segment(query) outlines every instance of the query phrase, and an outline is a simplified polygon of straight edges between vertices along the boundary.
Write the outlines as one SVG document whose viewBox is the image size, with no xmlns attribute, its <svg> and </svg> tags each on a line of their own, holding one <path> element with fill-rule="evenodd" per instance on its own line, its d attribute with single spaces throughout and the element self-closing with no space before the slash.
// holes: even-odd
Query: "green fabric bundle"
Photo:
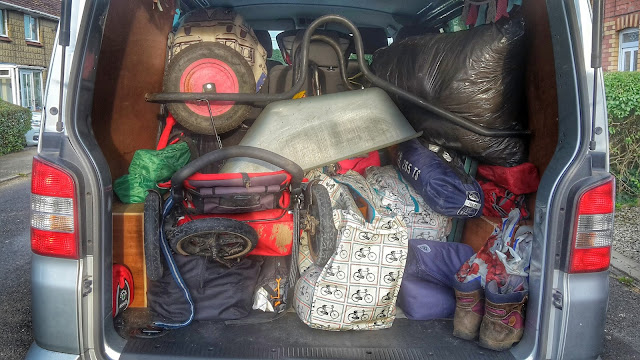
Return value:
<svg viewBox="0 0 640 360">
<path fill-rule="evenodd" d="M 123 203 L 144 203 L 148 190 L 153 189 L 158 189 L 156 185 L 161 182 L 169 180 L 174 173 L 189 162 L 191 155 L 188 145 L 184 141 L 176 144 L 170 145 L 161 150 L 152 150 L 144 149 L 136 151 L 129 167 L 129 174 L 123 176 L 117 179 L 114 183 L 114 191 Z"/>
</svg>

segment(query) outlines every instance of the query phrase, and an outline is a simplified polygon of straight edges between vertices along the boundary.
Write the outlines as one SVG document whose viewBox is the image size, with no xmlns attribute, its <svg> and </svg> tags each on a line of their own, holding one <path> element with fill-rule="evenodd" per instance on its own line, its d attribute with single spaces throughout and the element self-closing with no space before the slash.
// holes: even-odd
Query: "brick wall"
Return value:
<svg viewBox="0 0 640 360">
<path fill-rule="evenodd" d="M 7 10 L 7 26 L 8 38 L 0 38 L 0 62 L 12 63 L 22 65 L 40 66 L 46 69 L 43 74 L 43 81 L 46 81 L 47 72 L 54 44 L 57 27 L 57 21 L 39 17 L 39 44 L 28 44 L 25 39 L 24 26 L 24 14 L 16 11 Z"/>
<path fill-rule="evenodd" d="M 604 25 L 603 48 L 603 71 L 618 71 L 619 36 L 620 37 L 619 31 L 623 30 L 629 26 L 638 27 L 637 20 L 640 15 L 640 0 L 605 0 L 605 16 Z M 640 69 L 640 57 L 639 55 L 637 69 Z"/>
<path fill-rule="evenodd" d="M 618 67 L 618 56 L 619 44 L 618 46 L 619 37 L 618 33 L 615 29 L 615 20 L 608 20 L 604 22 L 603 50 L 602 61 L 603 71 L 616 71 Z"/>
<path fill-rule="evenodd" d="M 640 11 L 640 0 L 605 0 L 605 19 L 616 17 L 627 14 Z"/>
</svg>

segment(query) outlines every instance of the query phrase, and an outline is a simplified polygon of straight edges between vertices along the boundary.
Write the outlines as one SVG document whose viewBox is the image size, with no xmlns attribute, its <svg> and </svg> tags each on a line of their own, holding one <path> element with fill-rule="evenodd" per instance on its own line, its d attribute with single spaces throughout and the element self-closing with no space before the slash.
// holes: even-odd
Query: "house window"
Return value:
<svg viewBox="0 0 640 360">
<path fill-rule="evenodd" d="M 0 36 L 8 36 L 7 29 L 7 14 L 6 10 L 2 9 L 0 9 Z"/>
<path fill-rule="evenodd" d="M 639 43 L 639 28 L 632 28 L 621 31 L 620 34 L 619 62 L 618 69 L 620 71 L 636 71 L 637 67 Z"/>
<path fill-rule="evenodd" d="M 25 34 L 25 39 L 28 41 L 39 42 L 39 28 L 38 19 L 29 15 L 25 14 L 24 16 Z"/>
<path fill-rule="evenodd" d="M 1 99 L 10 103 L 13 103 L 13 90 L 11 77 L 9 69 L 0 69 L 0 99 Z"/>
<path fill-rule="evenodd" d="M 33 112 L 41 112 L 43 107 L 42 96 L 43 87 L 42 76 L 42 70 L 37 70 L 21 69 L 19 73 L 20 77 L 20 88 L 21 106 L 28 108 Z"/>
</svg>

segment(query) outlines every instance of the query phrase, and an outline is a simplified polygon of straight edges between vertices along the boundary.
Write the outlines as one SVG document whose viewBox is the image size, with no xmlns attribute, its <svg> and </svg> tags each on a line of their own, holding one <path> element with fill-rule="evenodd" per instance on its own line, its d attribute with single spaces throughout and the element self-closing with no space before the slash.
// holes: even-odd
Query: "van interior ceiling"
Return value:
<svg viewBox="0 0 640 360">
<path fill-rule="evenodd" d="M 156 149 L 166 118 L 164 106 L 144 100 L 147 94 L 162 93 L 167 66 L 167 37 L 175 28 L 176 7 L 182 15 L 200 8 L 233 7 L 261 38 L 268 30 L 290 35 L 278 39 L 281 50 L 292 52 L 283 56 L 285 61 L 295 58 L 303 30 L 314 20 L 323 15 L 339 14 L 354 22 L 362 30 L 365 52 L 368 56 L 388 44 L 386 38 L 397 39 L 405 33 L 438 33 L 448 22 L 462 13 L 464 1 L 448 0 L 427 2 L 414 0 L 397 2 L 375 1 L 360 8 L 360 2 L 349 2 L 349 7 L 305 1 L 297 4 L 261 1 L 160 0 L 156 1 L 112 1 L 108 10 L 97 68 L 92 117 L 93 132 L 109 166 L 113 180 L 127 174 L 135 152 L 142 149 Z M 451 322 L 444 320 L 417 321 L 398 318 L 389 330 L 364 332 L 337 332 L 310 330 L 293 312 L 272 321 L 240 326 L 229 326 L 222 322 L 199 322 L 146 339 L 140 329 L 149 326 L 151 317 L 146 296 L 150 283 L 144 261 L 144 204 L 123 204 L 114 194 L 113 211 L 113 263 L 127 264 L 133 276 L 135 298 L 123 315 L 113 321 L 118 334 L 127 340 L 126 351 L 133 358 L 160 354 L 188 357 L 244 356 L 248 357 L 273 356 L 287 357 L 320 356 L 331 358 L 367 358 L 372 354 L 359 350 L 373 348 L 387 349 L 379 358 L 390 358 L 398 354 L 405 356 L 413 349 L 432 348 L 434 356 L 464 357 L 472 352 L 480 357 L 512 358 L 510 352 L 478 353 L 475 343 L 460 340 L 451 335 Z M 558 145 L 558 111 L 555 69 L 546 4 L 540 1 L 523 1 L 519 13 L 525 24 L 525 58 L 523 72 L 525 108 L 527 159 L 543 175 Z M 335 37 L 339 49 L 326 42 L 309 52 L 318 68 L 310 75 L 320 79 L 328 93 L 348 91 L 341 76 L 334 68 L 338 67 L 338 49 L 348 56 L 354 52 L 347 33 L 344 42 Z M 499 219 L 478 218 L 466 220 L 459 230 L 461 238 L 477 252 Z M 267 63 L 269 83 L 258 94 L 290 90 L 294 71 L 290 65 Z M 248 132 L 265 107 L 264 103 L 251 105 L 243 126 L 220 135 L 223 148 L 238 144 Z M 215 136 L 192 133 L 193 145 L 200 154 L 218 149 Z M 344 33 L 344 28 L 334 25 L 322 26 L 322 34 Z M 536 193 L 526 195 L 526 205 L 533 216 Z M 347 60 L 347 77 L 351 78 L 359 71 L 354 62 Z M 270 346 L 290 347 L 290 352 L 272 354 Z M 276 37 L 264 43 L 268 55 Z M 530 288 L 531 296 L 540 292 Z"/>
</svg>

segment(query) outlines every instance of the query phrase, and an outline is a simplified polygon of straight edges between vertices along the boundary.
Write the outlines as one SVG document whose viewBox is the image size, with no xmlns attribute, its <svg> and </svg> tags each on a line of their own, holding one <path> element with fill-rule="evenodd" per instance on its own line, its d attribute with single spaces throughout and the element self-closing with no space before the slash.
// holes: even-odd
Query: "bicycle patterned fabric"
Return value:
<svg viewBox="0 0 640 360">
<path fill-rule="evenodd" d="M 366 179 L 370 186 L 373 188 L 381 206 L 401 216 L 408 229 L 409 239 L 421 239 L 439 241 L 445 241 L 451 230 L 451 218 L 440 214 L 431 209 L 423 199 L 411 185 L 404 179 L 399 171 L 394 167 L 390 165 L 382 167 L 370 167 L 366 169 Z"/>
<path fill-rule="evenodd" d="M 295 286 L 295 307 L 298 315 L 304 323 L 313 328 L 329 330 L 377 330 L 391 327 L 396 315 L 396 299 L 402 280 L 402 275 L 406 260 L 409 236 L 407 227 L 400 216 L 383 206 L 376 189 L 364 177 L 353 171 L 331 178 L 317 171 L 313 171 L 306 175 L 310 179 L 316 179 L 328 189 L 332 203 L 334 223 L 338 231 L 338 244 L 335 254 L 323 268 L 311 263 L 306 237 L 302 236 L 299 263 L 302 276 Z M 365 217 L 356 204 L 354 196 L 367 203 L 369 219 Z M 444 236 L 445 229 L 434 227 L 432 236 Z M 395 279 L 391 282 L 389 277 L 384 276 L 393 273 Z"/>
</svg>

